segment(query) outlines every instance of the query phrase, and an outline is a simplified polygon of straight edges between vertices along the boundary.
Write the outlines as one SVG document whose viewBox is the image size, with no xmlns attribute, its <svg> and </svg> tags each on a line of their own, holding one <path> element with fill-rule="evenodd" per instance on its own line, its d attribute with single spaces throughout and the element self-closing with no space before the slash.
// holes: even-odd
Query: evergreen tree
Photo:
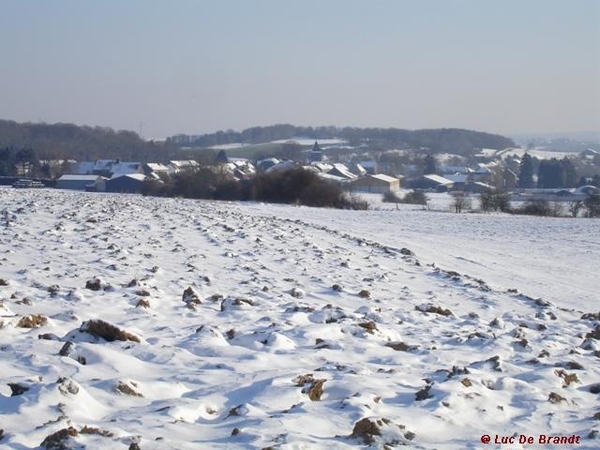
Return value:
<svg viewBox="0 0 600 450">
<path fill-rule="evenodd" d="M 224 164 L 228 162 L 228 157 L 225 151 L 226 150 L 220 150 L 217 155 L 216 157 L 216 161 L 219 163 L 223 163 Z"/>
<path fill-rule="evenodd" d="M 568 188 L 575 187 L 577 183 L 577 174 L 576 169 L 569 158 L 565 157 L 560 161 L 564 171 L 564 184 L 563 186 Z"/>
<path fill-rule="evenodd" d="M 9 147 L 4 148 L 0 149 L 0 176 L 9 176 L 14 175 L 15 171 L 15 163 L 13 153 Z"/>
<path fill-rule="evenodd" d="M 436 164 L 435 157 L 431 155 L 427 155 L 424 159 L 424 173 L 425 175 L 430 174 L 435 174 L 436 172 Z"/>
<path fill-rule="evenodd" d="M 531 156 L 526 153 L 523 157 L 520 164 L 519 173 L 519 177 L 518 186 L 521 188 L 533 188 L 534 186 L 533 174 L 534 174 L 533 160 Z"/>
</svg>

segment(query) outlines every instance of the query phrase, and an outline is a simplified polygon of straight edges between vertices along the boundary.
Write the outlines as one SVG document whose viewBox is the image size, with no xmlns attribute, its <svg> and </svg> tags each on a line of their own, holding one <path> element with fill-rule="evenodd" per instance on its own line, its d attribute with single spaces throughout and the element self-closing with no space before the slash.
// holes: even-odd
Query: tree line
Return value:
<svg viewBox="0 0 600 450">
<path fill-rule="evenodd" d="M 600 175 L 597 174 L 589 180 L 585 177 L 579 177 L 576 168 L 570 159 L 566 157 L 561 159 L 553 158 L 546 160 L 539 160 L 526 153 L 521 160 L 519 171 L 519 187 L 528 189 L 531 188 L 571 188 L 589 184 L 600 187 Z M 533 178 L 537 172 L 537 183 Z"/>
<path fill-rule="evenodd" d="M 338 138 L 348 141 L 350 145 L 356 146 L 365 144 L 373 148 L 397 148 L 418 149 L 424 147 L 435 153 L 442 152 L 450 152 L 469 156 L 481 148 L 502 149 L 515 146 L 514 141 L 503 136 L 482 132 L 454 128 L 438 129 L 409 130 L 396 128 L 379 128 L 337 127 L 331 126 L 309 127 L 296 126 L 288 124 L 279 124 L 270 126 L 249 128 L 242 131 L 229 130 L 195 136 L 181 134 L 168 138 L 167 141 L 182 146 L 209 147 L 234 143 L 256 144 L 301 137 L 313 138 L 317 140 L 322 139 Z"/>
<path fill-rule="evenodd" d="M 167 161 L 179 151 L 179 147 L 142 140 L 134 131 L 121 130 L 117 131 L 110 128 L 102 127 L 79 126 L 66 123 L 51 124 L 41 123 L 19 123 L 12 121 L 0 120 L 0 148 L 31 149 L 35 151 L 38 158 L 42 160 L 73 159 L 80 161 L 102 159 L 117 159 L 133 161 L 154 161 L 158 162 Z"/>
</svg>

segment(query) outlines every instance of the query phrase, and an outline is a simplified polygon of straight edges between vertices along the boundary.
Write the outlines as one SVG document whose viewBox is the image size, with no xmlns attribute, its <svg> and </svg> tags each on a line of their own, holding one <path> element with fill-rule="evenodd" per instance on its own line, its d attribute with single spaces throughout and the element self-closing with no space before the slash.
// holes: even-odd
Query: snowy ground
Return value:
<svg viewBox="0 0 600 450">
<path fill-rule="evenodd" d="M 0 206 L 15 215 L 9 228 L 0 223 L 0 344 L 2 363 L 0 390 L 0 447 L 19 449 L 38 448 L 48 435 L 72 427 L 62 441 L 66 448 L 125 449 L 134 442 L 142 449 L 254 448 L 297 449 L 391 448 L 405 444 L 412 448 L 464 449 L 501 448 L 492 441 L 521 434 L 539 439 L 539 435 L 580 436 L 580 444 L 553 448 L 599 448 L 600 317 L 582 318 L 583 313 L 598 313 L 597 263 L 600 252 L 600 221 L 450 213 L 403 206 L 398 210 L 343 211 L 257 204 L 224 203 L 54 191 L 0 189 Z M 509 448 L 549 448 L 516 443 Z M 491 435 L 491 445 L 479 442 L 483 434 Z"/>
</svg>

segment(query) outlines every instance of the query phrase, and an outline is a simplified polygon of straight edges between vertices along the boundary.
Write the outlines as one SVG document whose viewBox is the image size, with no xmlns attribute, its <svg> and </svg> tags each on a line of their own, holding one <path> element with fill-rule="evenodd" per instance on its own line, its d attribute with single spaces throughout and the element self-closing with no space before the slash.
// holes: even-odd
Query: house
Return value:
<svg viewBox="0 0 600 450">
<path fill-rule="evenodd" d="M 56 186 L 59 189 L 82 190 L 104 191 L 106 178 L 99 175 L 88 174 L 65 174 L 58 179 Z"/>
<path fill-rule="evenodd" d="M 391 192 L 397 192 L 400 187 L 400 180 L 391 176 L 380 174 L 370 175 L 350 181 L 350 189 L 354 192 L 379 193 L 381 194 Z"/>
<path fill-rule="evenodd" d="M 364 168 L 368 174 L 377 174 L 379 169 L 378 166 L 377 162 L 372 160 L 366 160 L 359 162 L 360 166 Z"/>
<path fill-rule="evenodd" d="M 248 160 L 244 158 L 228 158 L 228 162 L 221 165 L 226 168 L 237 180 L 241 180 L 248 179 L 255 175 L 256 169 L 254 165 Z"/>
<path fill-rule="evenodd" d="M 314 162 L 308 167 L 311 167 L 317 170 L 318 172 L 327 173 L 333 169 L 335 167 L 331 164 L 319 162 Z"/>
<path fill-rule="evenodd" d="M 118 175 L 106 181 L 105 183 L 106 189 L 105 187 L 106 192 L 121 193 L 140 193 L 142 189 L 146 176 L 142 174 L 126 174 L 122 175 Z"/>
<path fill-rule="evenodd" d="M 140 162 L 122 162 L 118 160 L 111 165 L 110 169 L 111 177 L 128 174 L 143 174 L 143 164 Z"/>
<path fill-rule="evenodd" d="M 434 174 L 428 174 L 413 180 L 409 183 L 409 187 L 413 189 L 430 190 L 434 190 L 438 192 L 446 192 L 452 187 L 454 183 L 450 180 L 444 177 L 439 176 Z"/>
<path fill-rule="evenodd" d="M 357 163 L 358 164 L 351 164 L 348 166 L 348 170 L 359 177 L 364 177 L 367 173 L 367 172 L 364 167 Z"/>
<path fill-rule="evenodd" d="M 256 166 L 259 170 L 265 171 L 274 166 L 280 162 L 280 160 L 272 157 L 273 158 L 268 158 L 257 161 Z"/>
<path fill-rule="evenodd" d="M 448 165 L 441 165 L 439 168 L 439 173 L 444 176 L 446 175 L 457 174 L 466 174 L 471 173 L 474 171 L 466 166 Z"/>
<path fill-rule="evenodd" d="M 191 170 L 199 167 L 199 163 L 194 160 L 171 160 L 167 166 L 169 170 L 169 173 L 177 173 L 183 170 Z"/>
<path fill-rule="evenodd" d="M 143 173 L 148 176 L 152 176 L 153 178 L 158 179 L 162 176 L 169 175 L 169 169 L 166 165 L 158 163 L 147 163 L 143 165 Z"/>
<path fill-rule="evenodd" d="M 353 174 L 345 165 L 340 163 L 335 163 L 337 164 L 333 164 L 333 168 L 327 172 L 328 174 L 343 178 L 348 180 L 352 180 L 357 178 L 357 175 Z"/>
<path fill-rule="evenodd" d="M 473 181 L 473 176 L 470 174 L 455 174 L 453 175 L 446 175 L 442 177 L 453 182 L 452 188 L 455 190 L 465 190 L 465 187 Z"/>
<path fill-rule="evenodd" d="M 113 160 L 96 160 L 92 168 L 91 174 L 104 176 L 105 177 L 110 178 L 112 175 L 111 169 L 113 165 L 119 161 Z"/>
<path fill-rule="evenodd" d="M 282 161 L 272 166 L 265 170 L 266 173 L 291 170 L 297 168 L 296 164 L 292 161 L 288 160 L 284 161 Z"/>
</svg>

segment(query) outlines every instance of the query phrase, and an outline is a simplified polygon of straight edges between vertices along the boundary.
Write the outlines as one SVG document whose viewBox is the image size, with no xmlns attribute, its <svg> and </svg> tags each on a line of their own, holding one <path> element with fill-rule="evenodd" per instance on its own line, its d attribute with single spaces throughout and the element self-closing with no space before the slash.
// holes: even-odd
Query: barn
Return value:
<svg viewBox="0 0 600 450">
<path fill-rule="evenodd" d="M 116 193 L 140 193 L 142 189 L 146 176 L 142 174 L 124 174 L 112 178 L 106 181 L 106 191 Z"/>
<path fill-rule="evenodd" d="M 354 192 L 379 193 L 382 194 L 390 192 L 397 192 L 400 187 L 400 180 L 391 176 L 380 174 L 368 175 L 350 182 L 350 189 Z"/>
<path fill-rule="evenodd" d="M 60 189 L 81 190 L 87 190 L 102 191 L 104 190 L 105 178 L 101 176 L 97 175 L 66 174 L 58 178 L 56 187 Z"/>
</svg>

